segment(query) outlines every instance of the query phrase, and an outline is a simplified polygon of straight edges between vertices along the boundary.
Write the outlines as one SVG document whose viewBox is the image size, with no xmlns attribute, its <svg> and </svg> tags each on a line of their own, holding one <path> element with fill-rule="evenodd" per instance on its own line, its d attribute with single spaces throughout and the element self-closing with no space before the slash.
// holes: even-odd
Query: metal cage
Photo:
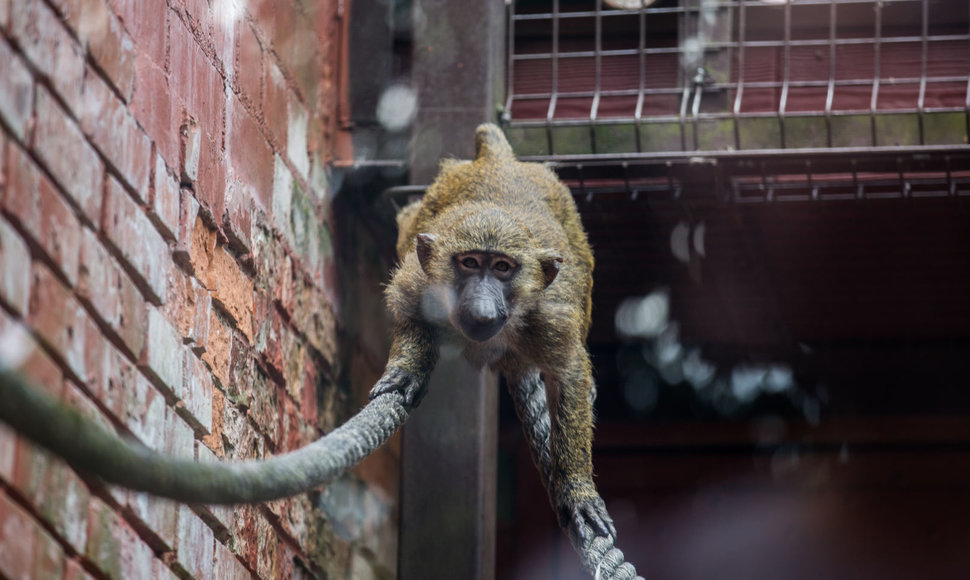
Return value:
<svg viewBox="0 0 970 580">
<path fill-rule="evenodd" d="M 511 4 L 508 25 L 507 95 L 502 117 L 519 153 L 547 159 L 673 159 L 700 154 L 762 156 L 799 152 L 822 155 L 837 150 L 859 157 L 891 151 L 903 154 L 966 150 L 970 112 L 970 3 L 962 0 L 647 0 L 639 10 L 619 10 L 597 0 L 520 0 Z M 899 167 L 894 158 L 889 168 L 898 174 Z"/>
</svg>

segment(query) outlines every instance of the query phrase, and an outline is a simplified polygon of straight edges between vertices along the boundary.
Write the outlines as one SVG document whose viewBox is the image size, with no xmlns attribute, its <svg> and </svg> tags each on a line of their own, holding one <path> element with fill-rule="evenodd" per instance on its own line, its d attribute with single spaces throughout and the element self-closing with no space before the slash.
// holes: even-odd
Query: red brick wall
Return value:
<svg viewBox="0 0 970 580">
<path fill-rule="evenodd" d="M 23 371 L 42 387 L 109 428 L 166 453 L 200 460 L 257 458 L 301 446 L 343 421 L 360 403 L 379 367 L 381 340 L 369 352 L 352 336 L 350 352 L 338 352 L 342 319 L 336 262 L 330 164 L 335 137 L 340 26 L 338 0 L 0 0 L 0 329 L 9 345 L 26 346 Z M 222 578 L 378 575 L 393 573 L 396 547 L 394 448 L 321 492 L 255 507 L 189 507 L 103 485 L 81 476 L 0 426 L 0 578 Z"/>
</svg>

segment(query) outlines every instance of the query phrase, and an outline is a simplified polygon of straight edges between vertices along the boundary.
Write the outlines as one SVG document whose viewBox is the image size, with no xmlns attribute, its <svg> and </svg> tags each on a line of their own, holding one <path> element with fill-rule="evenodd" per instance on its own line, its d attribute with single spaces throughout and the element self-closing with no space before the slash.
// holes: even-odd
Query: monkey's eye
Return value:
<svg viewBox="0 0 970 580">
<path fill-rule="evenodd" d="M 475 269 L 475 270 L 479 269 L 479 262 L 476 258 L 472 257 L 465 257 L 460 262 L 463 267 L 467 269 Z"/>
<path fill-rule="evenodd" d="M 501 260 L 495 263 L 493 267 L 496 271 L 504 273 L 509 271 L 512 269 L 510 264 L 507 261 Z"/>
</svg>

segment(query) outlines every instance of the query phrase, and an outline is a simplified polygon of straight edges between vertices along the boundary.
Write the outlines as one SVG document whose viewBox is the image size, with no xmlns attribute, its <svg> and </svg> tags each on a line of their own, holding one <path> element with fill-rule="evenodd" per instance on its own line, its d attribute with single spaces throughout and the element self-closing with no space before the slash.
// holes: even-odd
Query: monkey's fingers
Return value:
<svg viewBox="0 0 970 580">
<path fill-rule="evenodd" d="M 405 407 L 414 408 L 419 404 L 425 393 L 426 380 L 415 374 L 397 367 L 389 367 L 368 395 L 371 400 L 381 395 L 389 393 L 400 393 L 404 398 Z"/>
<path fill-rule="evenodd" d="M 596 536 L 608 537 L 615 541 L 616 537 L 615 527 L 602 499 L 598 496 L 591 499 L 579 501 L 570 508 L 568 515 L 569 519 L 568 524 L 570 533 L 579 539 L 582 545 L 587 545 Z"/>
</svg>

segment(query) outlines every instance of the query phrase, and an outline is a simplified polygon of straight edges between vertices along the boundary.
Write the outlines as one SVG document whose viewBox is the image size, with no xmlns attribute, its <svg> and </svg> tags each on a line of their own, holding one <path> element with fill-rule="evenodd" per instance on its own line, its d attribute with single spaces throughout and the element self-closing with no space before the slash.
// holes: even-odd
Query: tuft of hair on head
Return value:
<svg viewBox="0 0 970 580">
<path fill-rule="evenodd" d="M 475 134 L 476 152 L 476 160 L 485 159 L 499 160 L 500 159 L 514 159 L 514 154 L 502 130 L 497 126 L 490 123 L 479 125 Z"/>
</svg>

